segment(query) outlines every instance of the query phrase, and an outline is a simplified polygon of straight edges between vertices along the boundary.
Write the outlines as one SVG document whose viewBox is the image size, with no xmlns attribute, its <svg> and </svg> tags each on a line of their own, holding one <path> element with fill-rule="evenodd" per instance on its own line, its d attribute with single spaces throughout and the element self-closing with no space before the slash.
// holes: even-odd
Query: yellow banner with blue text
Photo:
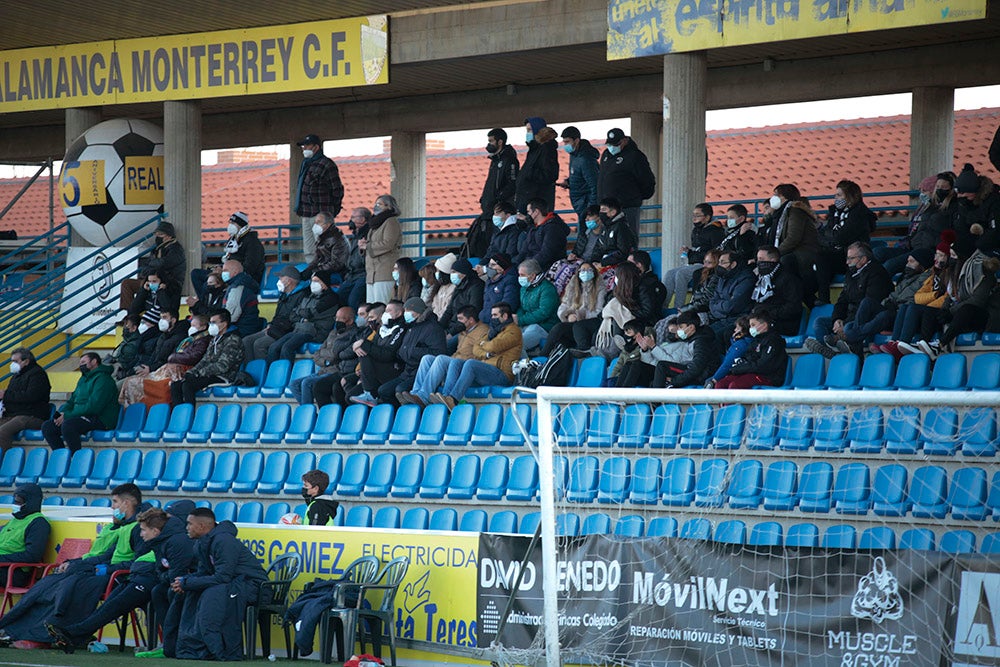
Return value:
<svg viewBox="0 0 1000 667">
<path fill-rule="evenodd" d="M 373 555 L 383 563 L 402 556 L 410 558 L 409 568 L 396 597 L 396 637 L 468 648 L 476 647 L 476 601 L 478 556 L 478 534 L 297 526 L 267 526 L 238 524 L 238 537 L 260 561 L 265 568 L 275 559 L 287 553 L 299 553 L 302 558 L 302 571 L 292 586 L 290 602 L 302 592 L 304 586 L 315 579 L 332 579 L 342 575 L 346 566 L 360 556 Z M 55 561 L 55 547 L 68 537 L 93 539 L 103 525 L 100 521 L 75 520 L 54 520 L 48 561 Z M 274 619 L 272 647 L 283 647 L 279 621 Z M 436 662 L 453 662 L 456 658 L 434 653 Z"/>
<path fill-rule="evenodd" d="M 359 86 L 388 83 L 388 20 L 386 14 L 276 26 L 0 51 L 0 113 L 46 109 L 233 96 Z"/>
<path fill-rule="evenodd" d="M 608 61 L 731 46 L 753 44 L 924 25 L 937 25 L 986 18 L 987 0 L 609 0 L 607 51 Z"/>
</svg>

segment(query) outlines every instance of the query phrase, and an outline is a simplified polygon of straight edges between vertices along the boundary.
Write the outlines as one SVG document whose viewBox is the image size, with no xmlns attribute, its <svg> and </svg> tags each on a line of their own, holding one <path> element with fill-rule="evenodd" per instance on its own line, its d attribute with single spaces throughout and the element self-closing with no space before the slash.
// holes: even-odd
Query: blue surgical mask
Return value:
<svg viewBox="0 0 1000 667">
<path fill-rule="evenodd" d="M 586 219 L 585 221 L 585 225 L 588 230 L 592 230 L 596 228 L 598 224 L 599 223 L 595 220 L 591 219 Z"/>
<path fill-rule="evenodd" d="M 530 283 L 530 281 L 527 277 L 523 276 L 519 276 L 518 278 L 518 282 L 521 287 L 525 288 L 529 287 Z"/>
<path fill-rule="evenodd" d="M 752 337 L 756 337 L 759 335 L 760 331 L 755 327 L 751 326 L 750 328 L 749 326 L 749 335 Z"/>
<path fill-rule="evenodd" d="M 680 329 L 680 328 L 676 330 L 677 337 L 681 340 L 686 340 L 688 337 L 688 332 L 684 329 Z"/>
<path fill-rule="evenodd" d="M 920 192 L 919 195 L 919 200 L 922 205 L 927 205 L 930 201 L 931 197 L 930 193 Z"/>
<path fill-rule="evenodd" d="M 149 290 L 154 293 L 156 293 L 160 287 L 160 283 L 149 283 Z"/>
<path fill-rule="evenodd" d="M 450 273 L 450 282 L 454 285 L 459 285 L 463 279 L 463 275 L 457 272 Z"/>
<path fill-rule="evenodd" d="M 497 215 L 493 215 L 492 218 L 493 224 L 497 227 L 501 227 L 503 223 L 503 219 L 502 216 Z"/>
<path fill-rule="evenodd" d="M 113 512 L 113 518 L 120 521 L 127 517 L 122 509 L 115 509 Z"/>
<path fill-rule="evenodd" d="M 228 271 L 222 271 L 221 273 L 221 277 L 224 282 L 229 282 L 231 278 L 232 277 L 230 272 Z"/>
<path fill-rule="evenodd" d="M 618 155 L 621 151 L 621 147 L 619 146 L 607 146 L 607 148 L 608 152 L 612 155 Z"/>
<path fill-rule="evenodd" d="M 572 154 L 574 151 L 574 146 L 571 144 L 563 144 L 562 147 L 565 152 Z"/>
<path fill-rule="evenodd" d="M 404 321 L 407 323 L 411 323 L 415 321 L 417 317 L 413 312 L 409 311 L 404 311 Z"/>
<path fill-rule="evenodd" d="M 527 131 L 525 135 L 525 143 L 529 143 L 534 140 L 534 133 L 531 131 Z"/>
<path fill-rule="evenodd" d="M 581 271 L 579 274 L 579 279 L 583 282 L 588 282 L 594 279 L 594 273 L 590 271 Z"/>
<path fill-rule="evenodd" d="M 429 284 L 426 278 L 421 278 L 422 284 L 423 287 L 425 288 L 429 287 Z"/>
<path fill-rule="evenodd" d="M 400 275 L 399 271 L 394 270 L 391 274 L 393 281 L 398 283 Z"/>
<path fill-rule="evenodd" d="M 355 323 L 358 328 L 363 328 L 367 326 L 367 320 L 364 316 L 358 315 L 355 320 Z"/>
</svg>

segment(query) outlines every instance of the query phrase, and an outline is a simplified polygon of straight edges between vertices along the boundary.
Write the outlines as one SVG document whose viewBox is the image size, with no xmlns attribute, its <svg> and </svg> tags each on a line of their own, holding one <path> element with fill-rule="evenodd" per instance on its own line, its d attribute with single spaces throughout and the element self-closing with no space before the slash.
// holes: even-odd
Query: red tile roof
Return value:
<svg viewBox="0 0 1000 667">
<path fill-rule="evenodd" d="M 837 181 L 846 178 L 857 181 L 866 192 L 907 190 L 908 184 L 909 156 L 909 116 L 890 117 L 709 132 L 707 141 L 710 158 L 707 187 L 708 201 L 763 199 L 777 183 L 794 182 L 806 196 L 831 193 Z M 288 224 L 289 181 L 287 161 L 204 166 L 202 185 L 203 228 L 221 228 L 234 210 L 245 210 L 255 226 Z M 480 149 L 427 150 L 426 212 L 429 217 L 476 213 L 487 166 L 485 152 Z M 983 174 L 1000 183 L 1000 175 L 988 162 L 987 149 L 1000 121 L 1000 108 L 956 112 L 955 135 L 955 169 L 970 161 Z M 336 157 L 346 189 L 344 207 L 371 206 L 377 196 L 391 190 L 389 155 Z M 39 182 L 0 221 L 0 229 L 16 229 L 21 237 L 35 236 L 47 228 L 47 183 Z M 6 205 L 27 179 L 0 180 L 0 208 Z M 896 206 L 902 203 L 901 197 L 867 198 L 872 206 Z M 557 188 L 557 208 L 569 208 L 568 194 Z M 430 228 L 465 226 L 461 221 L 429 223 Z M 567 172 L 568 154 L 559 151 L 562 178 Z M 56 225 L 65 220 L 60 209 L 56 208 Z M 595 147 L 603 148 L 601 140 L 594 140 Z"/>
</svg>

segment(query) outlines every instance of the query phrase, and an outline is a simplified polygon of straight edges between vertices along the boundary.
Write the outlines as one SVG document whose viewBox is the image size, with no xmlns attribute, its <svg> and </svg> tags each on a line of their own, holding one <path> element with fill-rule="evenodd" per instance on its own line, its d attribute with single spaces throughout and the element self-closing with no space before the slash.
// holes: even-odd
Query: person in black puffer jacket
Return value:
<svg viewBox="0 0 1000 667">
<path fill-rule="evenodd" d="M 846 271 L 846 249 L 851 243 L 858 242 L 868 243 L 876 225 L 877 217 L 865 204 L 860 186 L 849 180 L 841 180 L 836 187 L 836 197 L 833 204 L 829 208 L 826 221 L 818 227 L 818 237 L 820 249 L 816 259 L 817 299 L 816 304 L 830 303 L 830 284 L 835 274 Z"/>
<path fill-rule="evenodd" d="M 38 365 L 33 354 L 29 349 L 22 347 L 13 350 L 10 354 L 12 375 L 6 389 L 0 389 L 0 399 L 3 403 L 3 411 L 0 417 L 0 451 L 5 451 L 11 447 L 18 432 L 25 429 L 40 429 L 42 424 L 50 415 L 50 382 L 46 371 Z"/>
<path fill-rule="evenodd" d="M 656 365 L 652 387 L 657 388 L 700 386 L 710 377 L 719 365 L 722 356 L 720 346 L 715 334 L 710 327 L 702 325 L 699 317 L 694 311 L 679 314 L 676 320 L 677 329 L 676 334 L 679 340 L 688 342 L 692 350 L 692 360 L 685 364 L 669 361 L 659 361 Z"/>
<path fill-rule="evenodd" d="M 529 202 L 533 199 L 540 199 L 546 203 L 548 210 L 552 210 L 555 203 L 555 183 L 558 178 L 559 168 L 556 140 L 557 134 L 552 128 L 546 126 L 544 119 L 539 117 L 525 118 L 527 153 L 523 164 L 517 176 L 515 205 L 519 213 L 526 214 Z"/>
<path fill-rule="evenodd" d="M 781 386 L 785 380 L 788 363 L 788 356 L 783 337 L 772 328 L 772 315 L 765 309 L 757 308 L 750 315 L 750 334 L 753 339 L 745 353 L 735 361 L 728 375 L 719 380 L 714 386 L 721 389 L 749 389 L 757 385 Z"/>
</svg>

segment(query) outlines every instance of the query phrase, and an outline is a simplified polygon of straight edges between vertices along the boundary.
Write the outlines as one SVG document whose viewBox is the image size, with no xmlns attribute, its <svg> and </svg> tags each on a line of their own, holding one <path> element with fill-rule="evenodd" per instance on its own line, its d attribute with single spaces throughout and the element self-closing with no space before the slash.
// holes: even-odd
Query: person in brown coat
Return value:
<svg viewBox="0 0 1000 667">
<path fill-rule="evenodd" d="M 394 283 L 392 276 L 393 265 L 400 256 L 402 232 L 398 219 L 400 212 L 397 202 L 391 195 L 386 194 L 378 197 L 373 207 L 373 216 L 369 224 L 366 238 L 359 239 L 358 246 L 365 256 L 366 279 L 366 300 L 371 303 L 378 302 L 386 303 L 391 300 Z"/>
</svg>

